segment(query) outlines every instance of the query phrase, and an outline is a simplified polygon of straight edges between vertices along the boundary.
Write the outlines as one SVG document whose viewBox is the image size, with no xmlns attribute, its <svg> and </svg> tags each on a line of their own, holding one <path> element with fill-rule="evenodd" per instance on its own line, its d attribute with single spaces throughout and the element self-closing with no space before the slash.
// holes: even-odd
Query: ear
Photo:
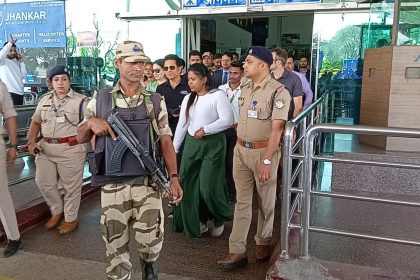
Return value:
<svg viewBox="0 0 420 280">
<path fill-rule="evenodd" d="M 121 63 L 119 59 L 115 58 L 114 61 L 114 66 L 117 68 L 119 68 Z"/>
</svg>

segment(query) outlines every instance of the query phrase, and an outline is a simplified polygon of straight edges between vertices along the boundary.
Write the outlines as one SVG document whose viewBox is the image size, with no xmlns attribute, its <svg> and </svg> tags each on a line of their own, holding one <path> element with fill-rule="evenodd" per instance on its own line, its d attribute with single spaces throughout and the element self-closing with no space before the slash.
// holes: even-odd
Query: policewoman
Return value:
<svg viewBox="0 0 420 280">
<path fill-rule="evenodd" d="M 267 261 L 270 256 L 270 249 L 269 244 L 272 236 L 276 194 L 277 170 L 280 158 L 280 140 L 288 115 L 289 106 L 291 99 L 289 92 L 278 82 L 270 76 L 270 65 L 274 62 L 270 51 L 263 47 L 251 47 L 247 52 L 244 64 L 244 74 L 249 80 L 242 85 L 241 94 L 238 100 L 239 110 L 239 119 L 237 129 L 237 144 L 234 149 L 233 172 L 237 195 L 237 202 L 235 207 L 233 227 L 229 240 L 229 254 L 218 262 L 223 268 L 230 269 L 241 267 L 249 261 L 246 252 L 247 237 L 252 217 L 252 201 L 255 185 L 258 197 L 258 218 L 257 231 L 255 237 L 256 247 L 255 256 L 257 261 Z"/>
<path fill-rule="evenodd" d="M 80 203 L 84 164 L 86 157 L 86 145 L 77 143 L 77 126 L 83 118 L 84 112 L 87 105 L 87 97 L 73 91 L 70 87 L 70 75 L 67 68 L 62 65 L 57 65 L 50 72 L 48 77 L 52 83 L 53 90 L 47 93 L 41 98 L 33 115 L 28 136 L 28 148 L 30 153 L 36 156 L 35 160 L 36 166 L 36 182 L 51 211 L 51 217 L 45 225 L 45 229 L 49 230 L 58 227 L 64 215 L 64 222 L 59 228 L 60 234 L 66 234 L 74 231 L 78 225 L 77 219 Z M 37 144 L 36 139 L 40 132 L 44 137 Z"/>
</svg>

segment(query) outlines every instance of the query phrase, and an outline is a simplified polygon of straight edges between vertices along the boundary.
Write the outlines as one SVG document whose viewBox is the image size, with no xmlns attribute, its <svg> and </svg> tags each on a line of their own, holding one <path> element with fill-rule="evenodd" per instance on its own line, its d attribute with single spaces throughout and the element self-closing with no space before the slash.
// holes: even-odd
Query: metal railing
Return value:
<svg viewBox="0 0 420 280">
<path fill-rule="evenodd" d="M 285 129 L 283 142 L 282 187 L 282 198 L 281 223 L 282 232 L 281 239 L 282 257 L 287 258 L 288 254 L 289 233 L 290 229 L 300 228 L 300 225 L 290 224 L 295 211 L 300 212 L 300 204 L 301 188 L 303 180 L 303 174 L 302 170 L 303 162 L 303 158 L 301 155 L 303 151 L 302 145 L 307 130 L 315 124 L 331 121 L 333 114 L 331 103 L 336 91 L 329 92 L 327 90 L 324 94 L 298 116 L 287 123 Z M 292 192 L 297 193 L 291 205 L 290 203 Z M 318 141 L 319 145 L 317 149 L 321 149 L 321 141 Z M 297 161 L 296 165 L 293 169 L 293 160 Z M 295 136 L 298 129 L 298 136 L 295 141 Z M 298 187 L 291 187 L 296 184 Z"/>
<path fill-rule="evenodd" d="M 284 158 L 283 181 L 282 222 L 281 245 L 282 258 L 289 258 L 288 236 L 291 229 L 300 229 L 300 248 L 298 254 L 300 258 L 309 258 L 308 247 L 309 249 L 309 231 L 351 237 L 381 241 L 410 245 L 420 246 L 420 241 L 409 240 L 387 237 L 363 234 L 318 227 L 314 226 L 310 226 L 310 214 L 311 198 L 320 196 L 369 202 L 390 204 L 416 207 L 420 207 L 420 202 L 412 202 L 394 199 L 386 199 L 342 193 L 326 192 L 320 191 L 316 188 L 312 188 L 313 182 L 313 167 L 316 162 L 331 162 L 347 164 L 357 164 L 373 166 L 406 168 L 420 170 L 420 165 L 414 164 L 407 164 L 384 161 L 357 160 L 320 155 L 319 142 L 320 134 L 327 133 L 354 134 L 358 135 L 362 134 L 393 137 L 420 138 L 420 130 L 399 128 L 384 128 L 364 126 L 329 124 L 314 124 L 308 127 L 305 137 L 301 136 L 303 144 L 299 149 L 302 154 L 293 154 L 294 150 L 289 148 L 291 141 L 291 133 L 294 123 L 290 121 L 286 130 L 289 135 L 285 140 L 285 153 L 289 150 L 289 156 Z M 301 204 L 301 218 L 299 224 L 292 224 L 292 218 L 297 204 Z M 291 162 L 293 158 L 299 159 L 298 167 L 291 176 Z M 297 196 L 290 210 L 290 197 L 292 192 L 297 193 Z M 298 187 L 292 187 L 294 178 L 300 178 Z M 298 121 L 298 119 L 292 121 Z"/>
</svg>

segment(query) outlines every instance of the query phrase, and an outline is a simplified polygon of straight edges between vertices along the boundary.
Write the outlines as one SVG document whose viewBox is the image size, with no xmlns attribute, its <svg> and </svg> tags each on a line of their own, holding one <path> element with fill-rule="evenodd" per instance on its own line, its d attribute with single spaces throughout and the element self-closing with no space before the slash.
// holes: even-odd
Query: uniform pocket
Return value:
<svg viewBox="0 0 420 280">
<path fill-rule="evenodd" d="M 66 121 L 73 125 L 78 125 L 79 121 L 79 111 L 77 110 L 66 110 L 62 113 L 65 115 L 66 119 Z"/>
<path fill-rule="evenodd" d="M 87 153 L 87 157 L 89 165 L 89 170 L 92 175 L 102 174 L 100 173 L 104 171 L 100 169 L 104 158 L 104 148 L 96 153 L 92 150 L 89 150 Z"/>
<path fill-rule="evenodd" d="M 271 113 L 272 113 L 270 109 L 270 107 L 269 109 L 267 105 L 266 107 L 261 108 L 257 108 L 258 114 L 258 119 L 261 120 L 266 120 L 270 118 L 271 117 Z"/>
</svg>

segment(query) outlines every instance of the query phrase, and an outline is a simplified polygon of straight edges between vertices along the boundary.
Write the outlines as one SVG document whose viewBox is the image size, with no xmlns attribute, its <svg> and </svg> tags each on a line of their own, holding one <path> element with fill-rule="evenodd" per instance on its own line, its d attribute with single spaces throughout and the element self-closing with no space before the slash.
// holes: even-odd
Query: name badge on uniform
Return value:
<svg viewBox="0 0 420 280">
<path fill-rule="evenodd" d="M 248 118 L 254 118 L 254 119 L 258 118 L 258 112 L 255 110 L 248 110 Z"/>
<path fill-rule="evenodd" d="M 65 121 L 65 117 L 63 116 L 59 116 L 57 117 L 56 118 L 56 123 L 64 123 Z"/>
</svg>

